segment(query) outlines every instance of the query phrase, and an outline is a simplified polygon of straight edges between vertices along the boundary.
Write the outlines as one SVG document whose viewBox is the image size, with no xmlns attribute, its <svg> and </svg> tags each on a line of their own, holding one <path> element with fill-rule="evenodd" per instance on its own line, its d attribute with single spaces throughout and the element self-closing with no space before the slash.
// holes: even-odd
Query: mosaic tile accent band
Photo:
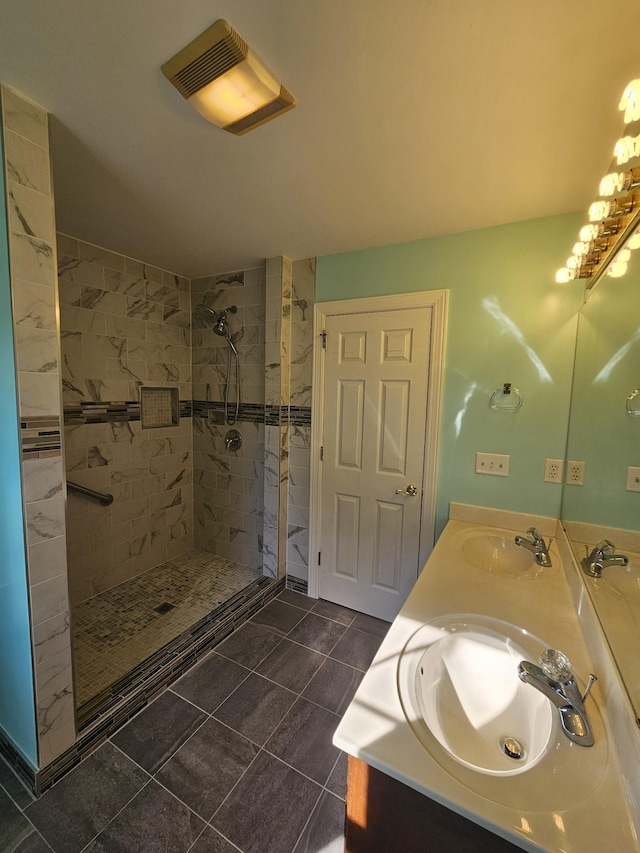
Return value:
<svg viewBox="0 0 640 853">
<path fill-rule="evenodd" d="M 23 457 L 32 458 L 43 458 L 61 454 L 61 438 L 60 419 L 56 417 L 34 417 L 21 420 L 20 425 L 21 446 Z"/>
<path fill-rule="evenodd" d="M 140 420 L 140 403 L 136 401 L 118 401 L 96 402 L 82 401 L 72 405 L 66 404 L 64 410 L 64 422 L 66 426 L 94 423 L 107 423 Z M 300 406 L 276 406 L 257 403 L 240 404 L 238 421 L 276 425 L 284 424 L 306 426 L 311 425 L 311 408 Z M 224 403 L 215 401 L 191 400 L 180 401 L 180 417 L 200 416 L 207 417 L 212 413 L 222 415 L 220 422 L 224 423 Z"/>
<path fill-rule="evenodd" d="M 286 580 L 286 588 L 299 593 L 306 595 L 308 595 L 308 581 L 303 579 L 298 578 L 288 573 Z"/>
<path fill-rule="evenodd" d="M 101 402 L 87 401 L 80 401 L 73 404 L 66 404 L 64 408 L 64 422 L 65 426 L 88 424 L 124 422 L 141 420 L 140 401 L 105 401 Z M 191 417 L 192 411 L 192 400 L 180 401 L 179 418 Z"/>
</svg>

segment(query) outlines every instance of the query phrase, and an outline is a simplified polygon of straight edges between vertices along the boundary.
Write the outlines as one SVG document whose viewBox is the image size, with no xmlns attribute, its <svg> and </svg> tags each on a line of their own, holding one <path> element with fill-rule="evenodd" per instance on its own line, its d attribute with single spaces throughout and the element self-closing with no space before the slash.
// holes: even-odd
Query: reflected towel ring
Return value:
<svg viewBox="0 0 640 853">
<path fill-rule="evenodd" d="M 625 408 L 628 414 L 632 416 L 640 416 L 640 389 L 636 389 L 627 396 Z"/>
<path fill-rule="evenodd" d="M 491 396 L 490 401 L 490 406 L 493 410 L 500 411 L 516 411 L 522 406 L 523 400 L 521 392 L 514 386 L 510 383 L 505 383 L 495 390 Z"/>
</svg>

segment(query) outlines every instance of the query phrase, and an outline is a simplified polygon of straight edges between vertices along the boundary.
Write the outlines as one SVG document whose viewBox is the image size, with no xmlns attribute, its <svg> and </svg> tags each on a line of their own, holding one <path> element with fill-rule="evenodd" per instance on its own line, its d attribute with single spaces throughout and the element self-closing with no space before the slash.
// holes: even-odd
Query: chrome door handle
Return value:
<svg viewBox="0 0 640 853">
<path fill-rule="evenodd" d="M 413 485 L 409 485 L 404 489 L 396 489 L 395 494 L 405 494 L 409 496 L 416 496 L 418 491 L 417 486 Z"/>
</svg>

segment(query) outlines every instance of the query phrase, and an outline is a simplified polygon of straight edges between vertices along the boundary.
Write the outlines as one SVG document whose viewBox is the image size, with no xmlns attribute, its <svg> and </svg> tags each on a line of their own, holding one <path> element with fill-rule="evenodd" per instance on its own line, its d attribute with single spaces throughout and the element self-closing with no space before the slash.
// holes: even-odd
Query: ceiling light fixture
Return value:
<svg viewBox="0 0 640 853">
<path fill-rule="evenodd" d="M 236 135 L 242 135 L 293 108 L 296 104 L 295 98 L 282 86 L 229 23 L 220 19 L 163 65 L 162 72 L 188 102 L 208 121 Z"/>
</svg>

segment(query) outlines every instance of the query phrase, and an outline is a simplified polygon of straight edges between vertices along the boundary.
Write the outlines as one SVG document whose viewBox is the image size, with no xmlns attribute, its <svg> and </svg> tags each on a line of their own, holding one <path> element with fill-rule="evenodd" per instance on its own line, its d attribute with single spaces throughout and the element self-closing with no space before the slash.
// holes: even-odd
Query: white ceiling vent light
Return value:
<svg viewBox="0 0 640 853">
<path fill-rule="evenodd" d="M 236 135 L 241 135 L 293 108 L 296 104 L 295 99 L 276 79 L 228 22 L 220 19 L 163 65 L 162 72 L 188 102 L 207 120 Z"/>
</svg>

